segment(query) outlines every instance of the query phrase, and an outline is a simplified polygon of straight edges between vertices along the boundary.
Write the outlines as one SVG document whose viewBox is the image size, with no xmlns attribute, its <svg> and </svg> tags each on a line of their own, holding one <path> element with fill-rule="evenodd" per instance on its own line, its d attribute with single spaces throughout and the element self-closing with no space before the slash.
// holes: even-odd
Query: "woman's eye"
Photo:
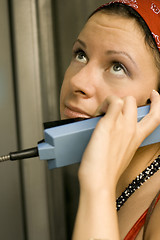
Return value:
<svg viewBox="0 0 160 240">
<path fill-rule="evenodd" d="M 85 63 L 85 65 L 88 61 L 87 57 L 84 51 L 83 50 L 79 50 L 74 53 L 75 57 L 76 60 L 82 63 Z"/>
<path fill-rule="evenodd" d="M 123 64 L 119 63 L 113 63 L 113 64 L 110 69 L 110 71 L 111 73 L 119 76 L 124 76 L 122 75 L 127 74 L 127 70 L 124 66 Z"/>
</svg>

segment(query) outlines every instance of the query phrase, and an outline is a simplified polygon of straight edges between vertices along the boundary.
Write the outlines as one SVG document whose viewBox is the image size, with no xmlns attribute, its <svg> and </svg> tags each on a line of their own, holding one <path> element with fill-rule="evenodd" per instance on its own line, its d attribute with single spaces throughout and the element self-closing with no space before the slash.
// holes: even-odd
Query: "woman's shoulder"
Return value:
<svg viewBox="0 0 160 240">
<path fill-rule="evenodd" d="M 160 238 L 160 223 L 159 225 L 160 221 L 160 198 L 156 205 L 153 211 L 153 212 L 150 217 L 146 231 L 145 238 L 145 240 L 153 239 L 155 240 L 159 240 Z"/>
</svg>

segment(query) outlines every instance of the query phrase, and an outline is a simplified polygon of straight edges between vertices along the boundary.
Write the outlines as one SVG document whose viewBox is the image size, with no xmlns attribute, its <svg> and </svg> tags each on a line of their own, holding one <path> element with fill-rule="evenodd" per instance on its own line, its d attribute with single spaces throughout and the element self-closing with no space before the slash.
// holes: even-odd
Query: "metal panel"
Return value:
<svg viewBox="0 0 160 240">
<path fill-rule="evenodd" d="M 10 36 L 9 32 L 8 9 L 7 0 L 1 0 L 0 3 L 0 111 L 1 115 L 0 120 L 0 155 L 6 154 L 17 149 L 16 121 L 15 113 L 14 94 L 12 67 L 11 59 Z M 1 163 L 0 168 L 0 228 L 0 239 L 10 240 L 11 239 L 24 239 L 23 222 L 21 198 L 21 182 L 19 164 L 18 162 L 15 163 L 8 162 L 4 163 Z"/>
<path fill-rule="evenodd" d="M 43 116 L 43 120 L 46 121 L 56 120 L 59 119 L 59 86 L 57 69 L 58 65 L 57 58 L 57 48 L 55 48 L 55 33 L 56 23 L 55 16 L 52 15 L 56 10 L 52 0 L 39 0 L 37 5 L 38 25 L 38 29 L 40 45 L 40 49 L 41 83 L 41 90 L 43 102 L 42 101 Z M 48 183 L 47 187 L 48 189 L 49 213 L 51 239 L 58 240 L 65 240 L 66 238 L 65 200 L 64 193 L 64 184 L 63 180 L 62 169 L 57 169 L 54 171 L 47 171 Z"/>
<path fill-rule="evenodd" d="M 36 146 L 38 141 L 43 138 L 42 119 L 42 109 L 41 96 L 40 77 L 39 54 L 38 32 L 37 23 L 36 0 L 13 0 L 12 5 L 14 42 L 16 82 L 17 82 L 19 126 L 20 132 L 21 148 L 26 148 Z M 38 159 L 31 159 L 27 160 L 24 160 L 22 166 L 23 174 L 26 218 L 26 225 L 27 239 L 32 240 L 38 239 L 39 240 L 49 240 L 50 238 L 48 207 L 47 195 L 46 172 L 47 165 Z"/>
<path fill-rule="evenodd" d="M 56 54 L 54 34 L 54 30 L 55 26 L 53 20 L 52 11 L 53 11 L 52 7 L 51 0 L 39 0 L 37 5 L 38 27 L 39 38 L 40 48 L 40 56 L 39 60 L 40 60 L 41 82 L 41 87 L 43 102 L 42 100 L 43 118 L 44 122 L 53 120 L 59 118 L 58 97 L 59 94 L 57 90 L 58 90 L 57 76 L 56 63 Z"/>
</svg>

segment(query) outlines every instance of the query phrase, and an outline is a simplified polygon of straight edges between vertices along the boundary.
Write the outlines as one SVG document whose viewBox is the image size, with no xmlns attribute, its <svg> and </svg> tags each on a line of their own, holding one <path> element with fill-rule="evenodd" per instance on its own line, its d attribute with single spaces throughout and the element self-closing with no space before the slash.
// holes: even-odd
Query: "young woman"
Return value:
<svg viewBox="0 0 160 240">
<path fill-rule="evenodd" d="M 160 79 L 160 56 L 159 52 L 160 42 L 160 0 L 120 0 L 102 6 L 91 15 L 74 44 L 72 61 L 66 72 L 61 90 L 60 109 L 62 119 L 79 117 L 88 118 L 103 114 L 105 114 L 98 123 L 83 156 L 79 171 L 80 193 L 79 204 L 73 236 L 73 240 L 106 239 L 114 240 L 123 239 L 160 239 L 160 203 L 159 199 L 160 181 L 160 143 L 139 147 L 143 141 L 160 123 L 160 97 L 158 92 Z M 148 98 L 151 102 L 150 112 L 144 119 L 137 123 L 137 107 L 148 104 Z M 147 209 L 151 206 L 152 211 Z"/>
</svg>

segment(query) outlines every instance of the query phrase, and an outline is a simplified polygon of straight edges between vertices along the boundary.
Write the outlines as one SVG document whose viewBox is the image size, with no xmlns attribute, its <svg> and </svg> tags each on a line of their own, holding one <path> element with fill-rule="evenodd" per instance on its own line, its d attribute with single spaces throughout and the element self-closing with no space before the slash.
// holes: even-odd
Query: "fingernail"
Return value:
<svg viewBox="0 0 160 240">
<path fill-rule="evenodd" d="M 156 90 L 152 90 L 152 93 L 158 96 L 159 96 L 159 94 Z"/>
</svg>

